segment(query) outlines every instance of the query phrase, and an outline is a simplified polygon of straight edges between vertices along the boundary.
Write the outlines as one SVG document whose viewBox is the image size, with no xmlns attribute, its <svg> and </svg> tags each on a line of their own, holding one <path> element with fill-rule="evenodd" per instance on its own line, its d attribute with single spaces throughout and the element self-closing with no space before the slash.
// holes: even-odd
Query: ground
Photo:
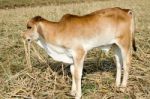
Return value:
<svg viewBox="0 0 150 99">
<path fill-rule="evenodd" d="M 26 28 L 26 23 L 30 18 L 34 16 L 39 15 L 43 17 L 52 21 L 58 21 L 64 14 L 69 13 L 80 15 L 83 15 L 99 9 L 118 6 L 119 7 L 131 9 L 133 10 L 135 17 L 135 24 L 136 26 L 135 37 L 137 48 L 137 52 L 133 52 L 132 64 L 130 68 L 130 71 L 127 89 L 124 93 L 119 91 L 115 86 L 115 81 L 116 67 L 114 57 L 111 51 L 107 57 L 104 53 L 102 53 L 100 49 L 96 48 L 90 51 L 85 59 L 82 83 L 82 89 L 83 95 L 82 99 L 140 99 L 149 99 L 150 95 L 150 22 L 150 6 L 149 8 L 150 2 L 146 0 L 96 0 L 87 2 L 83 0 L 85 2 L 79 2 L 75 3 L 74 1 L 70 3 L 68 0 L 64 0 L 65 3 L 59 3 L 36 4 L 27 4 L 27 1 L 23 6 L 17 5 L 9 6 L 5 6 L 2 4 L 9 4 L 8 2 L 12 0 L 5 0 L 8 1 L 4 3 L 4 0 L 1 0 L 0 3 L 2 9 L 0 9 L 0 99 L 72 99 L 72 97 L 68 95 L 71 87 L 71 77 L 69 67 L 69 65 L 54 61 L 40 48 L 36 44 L 32 44 L 31 54 L 32 72 L 29 68 L 26 61 L 24 48 L 21 36 L 20 35 Z M 18 0 L 14 0 L 14 4 Z M 33 49 L 36 48 L 37 52 Z"/>
</svg>

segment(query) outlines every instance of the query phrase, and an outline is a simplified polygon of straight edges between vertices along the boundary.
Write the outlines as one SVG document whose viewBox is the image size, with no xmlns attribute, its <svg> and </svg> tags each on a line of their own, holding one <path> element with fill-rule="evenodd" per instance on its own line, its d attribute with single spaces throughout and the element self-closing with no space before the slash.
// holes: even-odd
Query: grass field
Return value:
<svg viewBox="0 0 150 99">
<path fill-rule="evenodd" d="M 59 5 L 66 4 L 77 3 L 81 3 L 88 2 L 99 1 L 97 0 L 0 0 L 0 4 L 1 2 L 0 7 L 0 8 L 5 9 L 11 8 L 26 7 L 33 6 L 31 7 L 35 6 L 39 6 L 52 5 Z M 102 1 L 106 1 L 104 0 L 99 0 Z"/>
<path fill-rule="evenodd" d="M 133 10 L 135 15 L 136 30 L 135 35 L 138 51 L 133 53 L 132 67 L 131 65 L 130 69 L 130 73 L 128 82 L 128 86 L 125 93 L 119 92 L 115 87 L 115 76 L 116 70 L 114 58 L 112 53 L 109 54 L 109 56 L 105 56 L 100 50 L 96 48 L 89 52 L 86 58 L 84 66 L 84 73 L 82 81 L 82 89 L 83 95 L 82 99 L 145 99 L 149 99 L 150 95 L 150 12 L 150 2 L 147 0 L 96 0 L 90 3 L 85 1 L 76 3 L 72 0 L 71 4 L 69 0 L 63 1 L 67 3 L 57 3 L 53 5 L 53 3 L 49 4 L 42 4 L 42 7 L 40 4 L 31 5 L 33 4 L 26 5 L 27 2 L 25 2 L 25 7 L 20 7 L 16 8 L 10 6 L 7 8 L 14 8 L 12 9 L 6 9 L 4 8 L 8 6 L 3 6 L 0 10 L 0 99 L 73 99 L 66 94 L 69 93 L 71 86 L 71 77 L 68 65 L 58 62 L 54 61 L 40 48 L 33 43 L 36 48 L 40 54 L 41 59 L 39 59 L 32 46 L 31 53 L 31 60 L 33 69 L 34 70 L 30 71 L 25 58 L 25 53 L 23 44 L 22 39 L 20 35 L 26 28 L 26 24 L 27 20 L 34 16 L 39 15 L 50 20 L 54 21 L 58 21 L 64 14 L 69 13 L 80 15 L 86 14 L 99 9 L 110 7 L 114 7 L 118 6 L 124 8 L 129 8 Z M 9 4 L 11 0 L 6 0 Z M 4 4 L 0 3 L 0 7 Z M 2 2 L 5 0 L 0 0 Z M 13 2 L 17 2 L 17 0 Z M 101 56 L 101 58 L 98 57 Z"/>
</svg>

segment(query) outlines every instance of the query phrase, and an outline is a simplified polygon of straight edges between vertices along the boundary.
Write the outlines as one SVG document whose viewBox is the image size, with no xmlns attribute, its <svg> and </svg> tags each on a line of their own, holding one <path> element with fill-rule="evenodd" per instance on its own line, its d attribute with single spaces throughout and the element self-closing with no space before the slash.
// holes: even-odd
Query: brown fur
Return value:
<svg viewBox="0 0 150 99">
<path fill-rule="evenodd" d="M 131 10 L 129 9 L 124 9 L 116 7 L 117 8 L 109 8 L 96 11 L 86 15 L 81 16 L 69 14 L 64 15 L 60 20 L 61 21 L 55 22 L 49 21 L 39 16 L 37 16 L 33 18 L 28 22 L 27 26 L 28 30 L 23 34 L 25 38 L 29 38 L 32 39 L 31 35 L 28 34 L 30 34 L 34 31 L 38 32 L 41 37 L 43 38 L 46 43 L 53 45 L 52 49 L 55 50 L 59 50 L 56 48 L 60 48 L 66 51 L 71 50 L 72 57 L 74 62 L 71 66 L 71 72 L 73 76 L 73 85 L 72 89 L 71 94 L 76 96 L 76 99 L 79 99 L 81 96 L 81 77 L 83 65 L 84 58 L 88 50 L 95 47 L 108 45 L 112 44 L 116 44 L 119 48 L 116 48 L 117 70 L 116 84 L 117 86 L 126 87 L 128 77 L 128 73 L 131 59 L 131 52 L 132 54 L 131 47 L 133 47 L 135 51 L 136 49 L 134 37 L 134 31 L 133 14 Z M 121 69 L 122 65 L 124 69 L 123 76 L 123 80 L 121 86 L 120 83 Z M 74 85 L 76 85 L 76 89 L 74 89 Z M 32 34 L 33 35 L 36 33 Z"/>
</svg>

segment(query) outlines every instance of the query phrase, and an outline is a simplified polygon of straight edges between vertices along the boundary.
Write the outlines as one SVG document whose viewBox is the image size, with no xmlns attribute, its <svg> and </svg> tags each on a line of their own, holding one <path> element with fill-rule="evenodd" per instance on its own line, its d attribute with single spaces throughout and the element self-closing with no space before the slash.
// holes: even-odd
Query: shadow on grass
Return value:
<svg viewBox="0 0 150 99">
<path fill-rule="evenodd" d="M 106 57 L 108 58 L 97 59 L 95 58 L 88 60 L 90 59 L 86 59 L 84 62 L 83 75 L 84 76 L 87 74 L 93 74 L 95 72 L 109 72 L 114 73 L 113 75 L 115 76 L 116 69 L 116 65 L 114 60 L 111 56 L 110 58 Z M 70 68 L 70 64 L 66 64 L 61 62 L 58 62 L 48 58 L 47 61 L 47 63 L 43 63 L 37 62 L 33 67 L 40 69 L 42 71 L 44 71 L 48 68 L 46 67 L 50 67 L 51 68 L 53 72 L 55 72 L 59 75 L 63 75 L 67 76 L 65 75 L 71 76 Z"/>
</svg>

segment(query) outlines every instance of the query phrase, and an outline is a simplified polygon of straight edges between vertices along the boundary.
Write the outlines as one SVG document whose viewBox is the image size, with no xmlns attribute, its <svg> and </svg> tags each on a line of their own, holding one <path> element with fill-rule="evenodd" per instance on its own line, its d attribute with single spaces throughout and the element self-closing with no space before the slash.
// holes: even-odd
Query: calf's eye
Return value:
<svg viewBox="0 0 150 99">
<path fill-rule="evenodd" d="M 27 26 L 27 29 L 31 29 L 31 27 L 29 26 Z"/>
</svg>

